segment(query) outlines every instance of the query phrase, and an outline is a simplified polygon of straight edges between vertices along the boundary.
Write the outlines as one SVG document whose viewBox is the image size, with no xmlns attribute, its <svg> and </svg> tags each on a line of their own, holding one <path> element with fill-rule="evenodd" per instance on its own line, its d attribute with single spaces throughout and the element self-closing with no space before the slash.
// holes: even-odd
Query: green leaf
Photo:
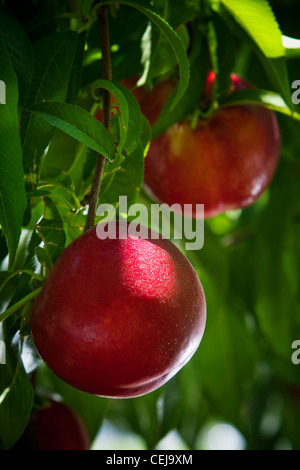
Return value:
<svg viewBox="0 0 300 470">
<path fill-rule="evenodd" d="M 62 205 L 70 210 L 77 210 L 81 208 L 80 203 L 77 198 L 74 185 L 72 179 L 68 173 L 57 168 L 47 167 L 43 172 L 39 181 L 38 189 L 34 191 L 27 194 L 27 199 L 34 197 L 40 197 L 52 194 L 53 199 L 57 199 L 60 205 Z"/>
<path fill-rule="evenodd" d="M 86 41 L 86 30 L 78 35 L 77 47 L 76 48 L 74 60 L 71 71 L 66 101 L 71 103 L 75 103 L 80 89 L 82 77 L 83 61 L 85 47 Z"/>
<path fill-rule="evenodd" d="M 202 96 L 207 72 L 209 65 L 209 57 L 206 48 L 203 47 L 203 36 L 197 35 L 191 49 L 190 58 L 190 76 L 189 85 L 184 96 L 178 104 L 171 110 L 175 92 L 174 90 L 167 100 L 159 116 L 153 126 L 152 130 L 153 138 L 155 138 L 164 132 L 167 128 L 176 123 L 179 122 L 198 108 L 198 104 Z"/>
<path fill-rule="evenodd" d="M 262 63 L 271 81 L 282 96 L 288 105 L 292 108 L 290 87 L 286 62 L 285 49 L 282 42 L 282 36 L 280 28 L 271 8 L 269 4 L 266 0 L 250 0 L 246 2 L 241 2 L 238 0 L 220 0 L 221 4 L 228 10 L 242 30 L 251 38 L 256 49 L 256 52 Z"/>
<path fill-rule="evenodd" d="M 0 10 L 0 27 L 1 33 L 12 63 L 18 78 L 19 90 L 19 105 L 22 109 L 26 100 L 33 73 L 33 57 L 32 46 L 30 41 L 21 24 L 13 16 Z"/>
<path fill-rule="evenodd" d="M 62 187 L 71 192 L 74 191 L 74 187 L 72 179 L 68 173 L 57 168 L 51 167 L 47 167 L 44 172 L 39 182 L 39 189 L 46 187 L 47 187 L 48 184 L 51 184 Z"/>
<path fill-rule="evenodd" d="M 61 169 L 63 171 L 68 172 L 72 165 L 76 160 L 78 155 L 85 147 L 75 139 L 68 135 L 64 132 L 56 128 L 46 153 L 40 164 L 40 177 L 43 178 L 43 174 L 46 172 L 48 167 L 53 168 Z"/>
<path fill-rule="evenodd" d="M 144 45 L 145 50 L 151 51 L 150 57 L 148 58 L 148 62 L 145 67 L 147 70 L 149 67 L 149 71 L 147 75 L 147 81 L 151 82 L 154 79 L 159 76 L 166 74 L 171 70 L 173 70 L 177 63 L 177 59 L 172 52 L 172 49 L 169 42 L 166 38 L 162 33 L 155 34 L 154 35 L 155 31 L 151 30 L 151 34 L 147 36 Z M 186 50 L 187 50 L 189 46 L 190 38 L 186 26 L 182 25 L 176 32 L 181 39 L 184 45 Z"/>
<path fill-rule="evenodd" d="M 120 119 L 114 119 L 114 123 L 118 122 L 121 125 L 118 125 L 116 130 L 118 135 L 116 140 L 118 141 L 117 149 L 117 153 L 120 154 L 124 147 L 127 137 L 128 128 L 129 120 L 129 110 L 127 100 L 124 95 L 120 88 L 115 83 L 105 80 L 97 80 L 93 85 L 93 93 L 96 97 L 98 88 L 103 88 L 111 93 L 110 94 L 116 98 L 118 102 L 118 106 L 120 113 Z M 112 130 L 115 128 L 112 124 Z"/>
<path fill-rule="evenodd" d="M 197 362 L 197 369 L 201 370 L 202 384 L 205 392 L 207 396 L 217 412 L 225 419 L 241 428 L 241 410 L 245 405 L 247 397 L 247 388 L 249 383 L 249 377 L 253 376 L 257 359 L 257 348 L 255 343 L 255 339 L 251 333 L 245 318 L 240 312 L 233 311 L 224 307 L 220 311 L 216 312 L 208 309 L 209 314 L 205 334 L 198 350 L 196 358 Z"/>
<path fill-rule="evenodd" d="M 74 59 L 77 43 L 77 33 L 69 32 L 57 32 L 43 38 L 35 43 L 34 48 L 34 74 L 25 108 L 44 101 L 65 101 L 68 91 L 70 75 Z M 22 116 L 21 123 L 21 134 L 23 149 L 23 162 L 25 172 L 31 175 L 33 190 L 37 181 L 37 173 L 41 156 L 49 143 L 53 134 L 53 126 L 44 120 L 41 116 L 25 111 Z"/>
<path fill-rule="evenodd" d="M 211 20 L 208 26 L 209 44 L 209 48 L 212 66 L 211 68 L 215 73 L 216 77 L 214 83 L 212 99 L 217 101 L 219 97 L 227 94 L 231 84 L 230 74 L 234 69 L 236 58 L 237 48 L 236 39 L 229 29 L 228 25 L 220 15 L 212 11 L 211 14 Z"/>
<path fill-rule="evenodd" d="M 192 263 L 198 274 L 204 289 L 207 305 L 207 322 L 203 338 L 194 359 L 196 370 L 201 371 L 199 380 L 204 390 L 205 395 L 217 412 L 225 419 L 239 426 L 241 418 L 240 411 L 245 402 L 248 379 L 255 367 L 257 350 L 254 339 L 251 335 L 245 316 L 233 306 L 235 299 L 235 292 L 230 283 L 231 269 L 229 251 L 223 246 L 221 237 L 214 234 L 206 224 L 204 246 L 200 251 L 187 252 L 186 254 Z"/>
<path fill-rule="evenodd" d="M 50 270 L 64 248 L 66 239 L 61 218 L 57 208 L 50 198 L 46 197 L 44 200 L 45 204 L 45 214 L 42 220 L 38 224 L 36 228 L 43 242 L 43 247 L 38 246 L 34 249 L 39 262 L 49 270 Z"/>
<path fill-rule="evenodd" d="M 129 153 L 133 152 L 139 143 L 142 127 L 142 115 L 139 104 L 131 91 L 121 83 L 104 80 L 98 80 L 93 84 L 94 94 L 97 88 L 103 88 L 109 91 L 118 101 L 118 106 L 120 114 L 120 124 L 118 127 L 119 138 L 118 149 L 118 153 L 122 152 L 123 148 Z"/>
<path fill-rule="evenodd" d="M 159 29 L 168 41 L 176 58 L 179 67 L 180 75 L 180 83 L 179 81 L 177 92 L 173 102 L 173 107 L 180 101 L 184 94 L 188 86 L 189 80 L 189 63 L 185 47 L 181 39 L 171 26 L 162 18 L 150 9 L 143 6 L 132 1 L 127 0 L 123 0 L 118 3 L 130 6 L 137 9 L 142 13 L 148 17 Z M 114 1 L 108 0 L 110 1 L 104 1 L 103 4 L 114 4 Z"/>
<path fill-rule="evenodd" d="M 29 418 L 33 402 L 33 390 L 29 379 L 26 373 L 21 359 L 19 350 L 20 346 L 19 334 L 15 335 L 12 345 L 7 337 L 5 340 L 6 352 L 6 364 L 0 366 L 0 449 L 5 450 L 10 449 L 20 437 L 25 428 Z"/>
<path fill-rule="evenodd" d="M 205 290 L 208 307 L 208 309 L 215 314 L 222 308 L 227 297 L 229 285 L 229 274 L 230 274 L 228 258 L 228 254 L 226 250 L 222 245 L 220 239 L 206 225 L 204 228 L 205 229 L 204 238 L 204 247 L 200 250 L 189 250 L 185 252 L 185 254 L 191 262 L 197 272 Z"/>
<path fill-rule="evenodd" d="M 259 223 L 259 236 L 253 240 L 253 251 L 251 255 L 253 261 L 254 271 L 253 275 L 254 285 L 255 310 L 261 330 L 266 340 L 277 355 L 285 359 L 286 374 L 289 368 L 295 369 L 291 361 L 291 343 L 298 338 L 300 330 L 299 285 L 300 278 L 299 269 L 300 256 L 299 245 L 299 226 L 298 219 L 300 211 L 299 194 L 300 188 L 299 179 L 287 170 L 283 163 L 272 186 L 270 193 L 270 202 L 261 216 Z"/>
<path fill-rule="evenodd" d="M 11 267 L 14 260 L 20 236 L 23 216 L 26 206 L 26 198 L 24 184 L 24 176 L 22 166 L 22 152 L 19 134 L 19 126 L 17 113 L 18 107 L 18 83 L 16 74 L 11 63 L 9 55 L 5 46 L 0 31 L 0 55 L 1 59 L 0 80 L 1 90 L 4 89 L 6 105 L 0 99 L 0 143 L 0 223 L 6 238 L 9 251 L 10 265 Z"/>
<path fill-rule="evenodd" d="M 294 119 L 298 121 L 300 120 L 300 114 L 294 111 L 292 111 L 279 94 L 270 91 L 264 90 L 241 90 L 234 93 L 228 95 L 224 98 L 220 104 L 220 107 L 223 107 L 239 105 L 261 105 L 266 107 L 274 111 L 279 112 Z"/>
<path fill-rule="evenodd" d="M 147 25 L 148 18 L 136 9 L 123 5 L 122 4 L 110 17 L 109 27 L 111 44 L 118 45 L 118 51 L 112 53 L 111 57 L 112 63 L 113 76 L 114 80 L 121 80 L 125 77 L 132 76 L 140 72 L 140 64 L 141 54 L 140 41 Z M 102 68 L 101 53 L 99 39 L 99 23 L 96 21 L 91 25 L 87 39 L 87 45 L 88 49 L 85 53 L 82 87 L 99 79 L 102 75 Z"/>
<path fill-rule="evenodd" d="M 123 163 L 118 168 L 111 170 L 109 162 L 106 166 L 103 178 L 103 185 L 101 191 L 100 203 L 118 204 L 119 196 L 127 196 L 128 200 L 128 205 L 135 203 L 140 190 L 141 190 L 144 178 L 144 148 L 141 142 L 133 152 L 125 157 Z"/>
<path fill-rule="evenodd" d="M 52 126 L 53 126 L 63 131 L 83 144 L 102 154 L 107 158 L 112 161 L 115 153 L 115 147 L 113 139 L 103 125 L 88 112 L 81 107 L 67 103 L 59 102 L 46 102 L 37 104 L 29 108 L 31 111 L 39 115 Z"/>
<path fill-rule="evenodd" d="M 99 203 L 103 204 L 107 203 L 114 204 L 117 208 L 120 196 L 126 196 L 128 207 L 132 204 L 136 203 L 144 181 L 144 160 L 151 138 L 151 129 L 149 123 L 146 118 L 142 115 L 142 127 L 139 142 L 135 149 L 132 153 L 118 156 L 113 163 L 106 162 L 101 185 L 100 199 Z"/>
<path fill-rule="evenodd" d="M 142 115 L 140 107 L 137 101 L 132 92 L 120 83 L 114 83 L 123 94 L 127 102 L 129 115 L 128 120 L 127 132 L 126 139 L 124 146 L 125 150 L 130 154 L 135 150 L 139 143 L 140 138 L 142 130 Z"/>
<path fill-rule="evenodd" d="M 271 58 L 277 58 L 284 57 L 285 51 L 282 43 L 281 32 L 275 17 L 269 4 L 266 0 L 247 0 L 247 2 L 242 2 L 239 0 L 221 0 L 221 2 L 245 31 L 249 34 L 259 47 L 266 57 Z"/>
<path fill-rule="evenodd" d="M 198 2 L 191 1 L 187 0 L 172 0 L 172 2 L 169 2 L 167 15 L 167 19 L 171 26 L 176 28 L 180 25 L 185 24 L 193 20 L 199 8 Z"/>
</svg>

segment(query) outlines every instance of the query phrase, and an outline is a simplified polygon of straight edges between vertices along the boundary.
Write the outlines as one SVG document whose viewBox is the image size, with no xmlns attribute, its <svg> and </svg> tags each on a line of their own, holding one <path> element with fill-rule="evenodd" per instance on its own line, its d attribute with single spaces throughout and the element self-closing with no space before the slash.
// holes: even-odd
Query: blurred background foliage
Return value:
<svg viewBox="0 0 300 470">
<path fill-rule="evenodd" d="M 206 332 L 198 351 L 188 365 L 164 387 L 146 396 L 129 400 L 111 400 L 88 395 L 72 388 L 53 375 L 37 356 L 32 345 L 28 328 L 29 309 L 19 311 L 4 322 L 1 333 L 7 345 L 7 366 L 0 366 L 0 435 L 2 448 L 10 447 L 21 434 L 40 395 L 58 396 L 80 414 L 89 429 L 95 449 L 203 449 L 222 448 L 245 449 L 300 449 L 300 366 L 292 362 L 292 342 L 300 339 L 300 144 L 299 121 L 277 112 L 282 141 L 280 164 L 271 186 L 254 205 L 241 211 L 230 212 L 205 221 L 205 245 L 200 251 L 186 252 L 183 243 L 178 245 L 194 265 L 205 288 L 208 312 Z M 56 99 L 76 103 L 90 112 L 94 103 L 90 85 L 101 76 L 101 54 L 98 23 L 90 15 L 93 2 L 35 1 L 26 0 L 22 4 L 1 0 L 1 33 L 7 44 L 17 71 L 23 78 L 19 80 L 21 123 L 31 122 L 24 152 L 25 158 L 26 191 L 30 198 L 24 215 L 21 235 L 12 269 L 8 270 L 8 246 L 3 233 L 0 239 L 0 301 L 1 313 L 41 285 L 38 275 L 45 274 L 64 246 L 82 232 L 86 212 L 79 204 L 91 184 L 96 154 L 59 129 L 45 132 L 34 126 L 23 106 L 36 91 L 39 74 L 48 67 L 49 75 L 39 98 L 49 99 L 45 91 L 53 81 Z M 130 3 L 151 8 L 175 29 L 189 52 L 191 32 L 199 37 L 192 49 L 198 59 L 196 71 L 204 78 L 210 62 L 218 63 L 220 83 L 225 85 L 229 72 L 233 71 L 249 79 L 259 88 L 276 92 L 282 96 L 291 95 L 291 83 L 300 78 L 300 47 L 290 51 L 284 65 L 288 74 L 287 88 L 282 60 L 260 55 L 255 42 L 228 9 L 218 13 L 218 1 L 156 0 Z M 149 19 L 136 7 L 111 1 L 110 14 L 113 78 L 117 80 L 143 73 L 149 86 L 162 77 L 177 73 L 177 63 L 163 34 L 153 27 L 147 58 Z M 142 187 L 142 156 L 137 152 L 120 177 L 106 165 L 101 201 L 116 202 L 120 194 L 127 194 L 131 200 L 151 204 Z M 282 35 L 300 40 L 297 0 L 275 1 L 270 2 Z M 42 154 L 33 172 L 29 155 L 46 145 L 38 135 L 47 135 L 47 151 Z M 210 20 L 216 33 L 209 43 L 203 40 L 202 33 Z M 14 40 L 3 18 L 9 14 L 16 35 Z M 64 51 L 55 45 L 59 43 L 57 33 L 64 34 Z M 143 139 L 149 138 L 149 129 L 144 122 Z M 27 64 L 16 54 L 21 50 L 25 55 Z M 57 239 L 57 226 L 64 229 Z M 245 11 L 252 2 L 244 1 Z"/>
</svg>

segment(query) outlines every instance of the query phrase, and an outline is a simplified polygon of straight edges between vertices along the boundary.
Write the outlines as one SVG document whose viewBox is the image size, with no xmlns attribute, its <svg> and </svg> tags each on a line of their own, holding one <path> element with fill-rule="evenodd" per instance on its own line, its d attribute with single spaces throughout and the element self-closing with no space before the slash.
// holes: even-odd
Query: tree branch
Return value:
<svg viewBox="0 0 300 470">
<path fill-rule="evenodd" d="M 98 9 L 97 13 L 100 29 L 102 56 L 102 78 L 110 81 L 112 78 L 111 55 L 110 50 L 110 43 L 108 19 L 108 13 L 107 6 L 102 6 Z M 85 227 L 85 231 L 92 227 L 94 224 L 99 198 L 102 177 L 105 164 L 105 157 L 99 153 L 96 166 L 94 178 L 90 192 L 88 196 L 89 208 Z M 104 90 L 102 91 L 103 103 L 103 115 L 102 122 L 106 129 L 110 129 L 111 99 L 110 91 Z"/>
</svg>

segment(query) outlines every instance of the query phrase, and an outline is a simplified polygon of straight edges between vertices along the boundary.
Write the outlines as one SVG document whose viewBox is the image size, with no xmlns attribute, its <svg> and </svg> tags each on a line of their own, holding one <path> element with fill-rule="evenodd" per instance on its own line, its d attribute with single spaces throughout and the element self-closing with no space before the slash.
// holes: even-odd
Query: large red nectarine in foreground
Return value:
<svg viewBox="0 0 300 470">
<path fill-rule="evenodd" d="M 75 240 L 64 250 L 51 271 L 33 307 L 31 315 L 31 330 L 36 348 L 45 362 L 54 373 L 68 383 L 86 392 L 101 396 L 123 398 L 139 396 L 155 390 L 169 380 L 187 363 L 198 347 L 204 331 L 206 316 L 205 296 L 199 279 L 191 264 L 176 246 L 166 239 L 145 239 L 130 234 L 124 239 L 118 238 L 98 239 L 96 226 Z M 127 233 L 127 223 L 119 221 L 118 226 Z"/>
<path fill-rule="evenodd" d="M 186 215 L 195 216 L 195 204 L 204 204 L 205 217 L 209 218 L 227 210 L 243 208 L 251 204 L 263 193 L 270 183 L 276 170 L 280 152 L 280 134 L 275 114 L 261 105 L 237 105 L 219 109 L 206 119 L 200 118 L 194 129 L 188 119 L 171 126 L 161 135 L 152 142 L 145 163 L 145 187 L 155 200 L 170 205 L 176 203 L 183 204 L 193 204 L 192 212 Z M 150 122 L 154 123 L 174 86 L 173 82 L 169 80 L 156 85 L 141 101 L 141 109 Z M 248 82 L 233 74 L 231 92 L 252 87 Z M 209 93 L 214 77 L 210 73 L 205 89 Z"/>
</svg>

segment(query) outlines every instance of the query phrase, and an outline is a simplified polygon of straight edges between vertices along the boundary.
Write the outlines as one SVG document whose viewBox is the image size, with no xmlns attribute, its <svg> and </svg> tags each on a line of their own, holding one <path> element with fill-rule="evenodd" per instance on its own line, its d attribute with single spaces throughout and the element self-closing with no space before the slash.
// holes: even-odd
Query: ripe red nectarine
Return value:
<svg viewBox="0 0 300 470">
<path fill-rule="evenodd" d="M 180 250 L 167 239 L 152 239 L 150 231 L 148 240 L 130 234 L 124 239 L 118 238 L 98 239 L 96 227 L 93 227 L 75 240 L 64 250 L 51 271 L 33 307 L 31 315 L 31 330 L 36 348 L 45 362 L 54 373 L 68 383 L 84 391 L 95 395 L 119 398 L 136 397 L 152 391 L 164 384 L 182 368 L 196 351 L 203 335 L 206 317 L 206 305 L 204 293 L 197 274 L 190 263 Z M 127 223 L 120 222 L 116 225 L 127 231 Z"/>
<path fill-rule="evenodd" d="M 15 444 L 14 450 L 90 450 L 91 440 L 87 430 L 82 420 L 65 403 L 51 400 L 43 406 L 34 410 L 27 427 L 19 441 Z"/>
<path fill-rule="evenodd" d="M 216 110 L 209 118 L 198 120 L 197 125 L 193 128 L 188 118 L 172 126 L 152 142 L 145 163 L 145 187 L 154 200 L 171 205 L 177 203 L 182 204 L 193 204 L 193 211 L 188 215 L 195 216 L 195 204 L 204 204 L 205 218 L 212 217 L 227 210 L 243 208 L 251 204 L 263 193 L 270 183 L 276 170 L 280 153 L 280 135 L 275 113 L 260 105 L 236 105 Z M 170 79 L 156 85 L 140 103 L 142 111 L 152 125 L 154 123 L 174 86 Z M 252 87 L 247 81 L 233 74 L 231 92 Z M 205 89 L 206 95 L 210 91 L 214 78 L 210 73 Z"/>
</svg>

